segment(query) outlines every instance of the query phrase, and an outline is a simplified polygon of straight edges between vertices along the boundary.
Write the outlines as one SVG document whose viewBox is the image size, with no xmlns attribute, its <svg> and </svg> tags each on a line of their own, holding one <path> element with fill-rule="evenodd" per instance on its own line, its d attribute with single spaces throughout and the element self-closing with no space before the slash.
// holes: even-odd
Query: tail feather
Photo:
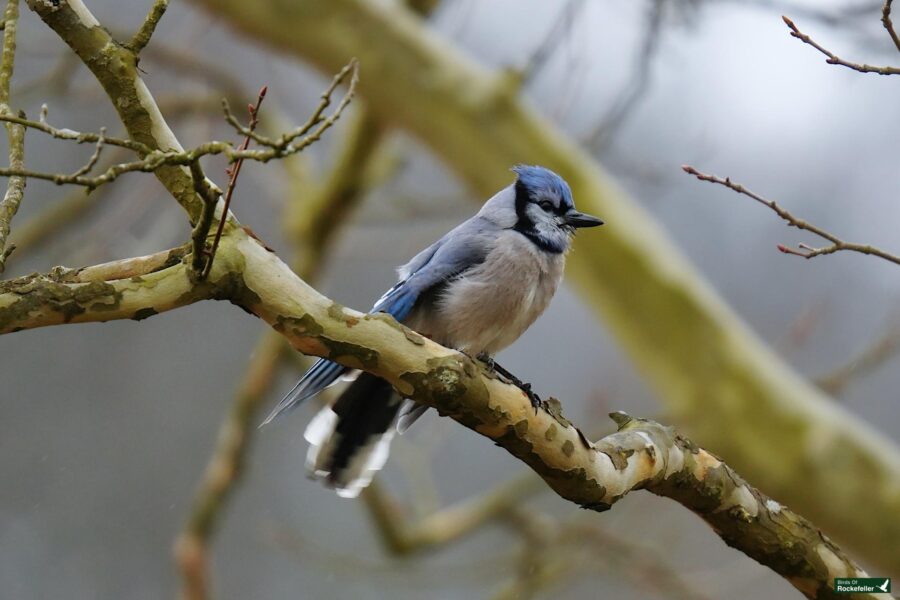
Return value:
<svg viewBox="0 0 900 600">
<path fill-rule="evenodd" d="M 260 425 L 261 428 L 282 414 L 290 412 L 305 400 L 317 394 L 324 389 L 337 382 L 340 377 L 351 369 L 325 359 L 320 359 L 310 368 L 292 389 L 279 403 Z"/>
<path fill-rule="evenodd" d="M 406 432 L 412 424 L 427 412 L 428 407 L 417 403 L 411 400 L 404 400 L 396 428 L 398 433 L 402 434 Z"/>
<path fill-rule="evenodd" d="M 343 497 L 355 497 L 370 483 L 376 471 L 382 468 L 388 456 L 390 442 L 394 433 L 393 425 L 401 405 L 400 399 L 394 392 L 389 383 L 373 375 L 361 373 L 332 407 L 323 408 L 310 423 L 304 435 L 310 446 L 307 456 L 307 467 L 312 477 L 322 480 Z"/>
</svg>

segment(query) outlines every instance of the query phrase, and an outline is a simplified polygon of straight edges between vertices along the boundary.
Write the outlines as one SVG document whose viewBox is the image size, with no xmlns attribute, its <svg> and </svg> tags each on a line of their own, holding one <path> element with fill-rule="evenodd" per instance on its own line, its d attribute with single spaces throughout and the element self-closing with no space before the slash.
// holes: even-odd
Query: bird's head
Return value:
<svg viewBox="0 0 900 600">
<path fill-rule="evenodd" d="M 571 191 L 568 185 L 560 176 L 546 168 L 538 166 L 518 165 L 511 169 L 517 174 L 517 180 L 514 185 L 516 221 L 514 228 L 527 236 L 544 250 L 556 253 L 564 252 L 568 249 L 571 237 L 577 228 L 598 226 L 604 223 L 601 219 L 579 212 L 575 208 Z"/>
</svg>

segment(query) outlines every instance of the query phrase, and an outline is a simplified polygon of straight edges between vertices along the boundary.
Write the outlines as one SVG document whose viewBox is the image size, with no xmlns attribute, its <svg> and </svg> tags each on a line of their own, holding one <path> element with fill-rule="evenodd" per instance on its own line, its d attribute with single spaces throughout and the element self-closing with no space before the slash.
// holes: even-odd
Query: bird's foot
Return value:
<svg viewBox="0 0 900 600">
<path fill-rule="evenodd" d="M 496 372 L 496 368 L 497 366 L 494 360 L 490 355 L 485 352 L 480 352 L 476 357 L 476 359 L 484 363 L 489 371 L 492 373 Z"/>
<path fill-rule="evenodd" d="M 509 371 L 500 365 L 490 356 L 485 353 L 481 353 L 476 358 L 486 364 L 487 368 L 501 380 L 517 387 L 526 395 L 535 411 L 535 414 L 543 406 L 541 398 L 533 391 L 530 383 L 523 382 Z"/>
<path fill-rule="evenodd" d="M 537 415 L 539 409 L 543 408 L 543 400 L 533 391 L 530 383 L 519 382 L 515 384 L 523 391 L 528 398 Z"/>
</svg>

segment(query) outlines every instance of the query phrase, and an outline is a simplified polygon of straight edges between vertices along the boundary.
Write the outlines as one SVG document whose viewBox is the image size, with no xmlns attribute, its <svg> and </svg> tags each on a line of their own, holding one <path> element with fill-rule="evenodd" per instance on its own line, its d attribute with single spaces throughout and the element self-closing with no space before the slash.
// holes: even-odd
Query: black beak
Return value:
<svg viewBox="0 0 900 600">
<path fill-rule="evenodd" d="M 566 213 L 564 217 L 566 224 L 576 228 L 594 227 L 604 224 L 602 220 L 594 216 L 582 213 L 573 210 Z"/>
</svg>

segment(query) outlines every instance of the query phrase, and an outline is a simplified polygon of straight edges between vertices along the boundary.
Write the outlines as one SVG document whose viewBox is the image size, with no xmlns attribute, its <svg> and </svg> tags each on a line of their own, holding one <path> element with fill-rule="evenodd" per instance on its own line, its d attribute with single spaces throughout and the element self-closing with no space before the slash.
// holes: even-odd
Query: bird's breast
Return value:
<svg viewBox="0 0 900 600">
<path fill-rule="evenodd" d="M 474 354 L 484 352 L 492 355 L 514 342 L 548 306 L 561 280 L 565 261 L 564 255 L 542 252 L 518 232 L 506 230 L 483 262 L 447 284 L 437 299 L 431 315 L 429 327 L 433 338 L 444 344 Z"/>
</svg>

